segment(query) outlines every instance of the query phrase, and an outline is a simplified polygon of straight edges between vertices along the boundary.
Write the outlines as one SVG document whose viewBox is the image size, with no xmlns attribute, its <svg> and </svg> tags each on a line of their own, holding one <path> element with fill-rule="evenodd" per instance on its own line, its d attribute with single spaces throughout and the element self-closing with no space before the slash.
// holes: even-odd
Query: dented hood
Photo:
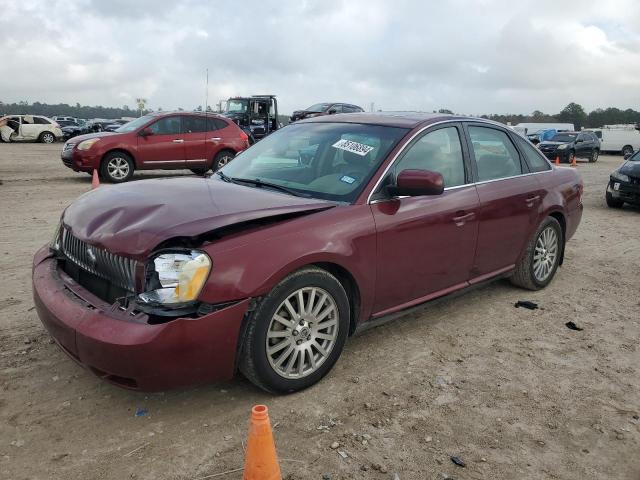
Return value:
<svg viewBox="0 0 640 480">
<path fill-rule="evenodd" d="M 191 237 L 236 224 L 269 217 L 322 210 L 332 207 L 335 203 L 322 200 L 297 197 L 267 189 L 234 184 L 215 179 L 186 177 L 178 178 L 136 181 L 114 186 L 103 186 L 80 197 L 67 208 L 63 216 L 63 223 L 78 238 L 116 254 L 141 259 L 145 258 L 160 243 L 173 237 Z"/>
</svg>

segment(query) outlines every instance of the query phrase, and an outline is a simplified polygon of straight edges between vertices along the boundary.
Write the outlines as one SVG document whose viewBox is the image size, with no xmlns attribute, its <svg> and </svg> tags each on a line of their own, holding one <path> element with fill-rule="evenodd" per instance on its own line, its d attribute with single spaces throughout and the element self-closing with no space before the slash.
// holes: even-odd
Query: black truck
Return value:
<svg viewBox="0 0 640 480">
<path fill-rule="evenodd" d="M 281 127 L 278 118 L 278 109 L 276 95 L 254 95 L 249 97 L 232 97 L 227 100 L 224 115 L 232 120 L 242 129 L 246 132 L 249 137 L 249 142 L 253 143 L 263 138 Z"/>
</svg>

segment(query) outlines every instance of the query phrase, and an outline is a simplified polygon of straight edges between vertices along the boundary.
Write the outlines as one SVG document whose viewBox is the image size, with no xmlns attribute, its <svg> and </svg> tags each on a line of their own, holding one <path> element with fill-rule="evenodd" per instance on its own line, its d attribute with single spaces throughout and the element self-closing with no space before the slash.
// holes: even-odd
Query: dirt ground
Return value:
<svg viewBox="0 0 640 480">
<path fill-rule="evenodd" d="M 392 479 L 396 473 L 400 479 L 640 479 L 640 253 L 640 209 L 608 210 L 603 199 L 609 172 L 622 162 L 621 156 L 601 156 L 596 164 L 579 163 L 585 183 L 585 210 L 581 226 L 567 247 L 565 263 L 548 289 L 533 294 L 501 281 L 410 315 L 351 339 L 333 371 L 319 384 L 303 392 L 279 397 L 265 394 L 240 377 L 228 383 L 156 394 L 133 393 L 104 383 L 72 362 L 48 338 L 33 308 L 30 273 L 32 254 L 51 237 L 62 209 L 90 187 L 90 176 L 65 169 L 58 156 L 62 145 L 0 144 L 0 272 L 0 477 L 4 479 L 240 479 L 248 416 L 252 404 L 268 404 L 284 477 L 290 479 Z M 534 311 L 513 307 L 521 299 L 536 301 L 541 308 Z M 564 324 L 571 319 L 585 330 L 571 331 Z M 463 459 L 467 467 L 453 465 L 451 455 Z M 136 174 L 136 179 L 153 177 L 156 173 Z M 135 416 L 136 409 L 146 409 L 147 415 Z"/>
</svg>

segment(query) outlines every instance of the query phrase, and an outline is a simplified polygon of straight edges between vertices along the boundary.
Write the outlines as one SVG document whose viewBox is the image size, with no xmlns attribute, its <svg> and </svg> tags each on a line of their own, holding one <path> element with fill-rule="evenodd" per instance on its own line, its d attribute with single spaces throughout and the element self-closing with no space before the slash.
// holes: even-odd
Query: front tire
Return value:
<svg viewBox="0 0 640 480">
<path fill-rule="evenodd" d="M 575 153 L 573 150 L 569 152 L 567 163 L 572 164 L 575 158 Z"/>
<path fill-rule="evenodd" d="M 346 341 L 350 322 L 349 302 L 344 288 L 336 278 L 326 271 L 318 268 L 305 268 L 288 276 L 263 298 L 248 319 L 247 329 L 239 360 L 240 371 L 256 386 L 273 393 L 289 393 L 304 389 L 316 383 L 329 372 L 339 357 Z"/>
<path fill-rule="evenodd" d="M 134 171 L 134 166 L 132 158 L 127 154 L 123 152 L 109 152 L 103 159 L 101 163 L 100 172 L 101 176 L 103 179 L 112 183 L 120 183 L 128 181 L 132 178 Z"/>
<path fill-rule="evenodd" d="M 55 142 L 55 136 L 50 132 L 44 132 L 40 134 L 39 138 L 39 142 L 47 144 L 51 144 Z"/>
<path fill-rule="evenodd" d="M 612 194 L 610 192 L 606 192 L 605 197 L 606 203 L 609 208 L 613 208 L 618 209 L 622 208 L 624 204 L 624 201 L 614 198 Z"/>
<path fill-rule="evenodd" d="M 529 290 L 538 290 L 547 286 L 553 278 L 557 270 L 564 245 L 564 241 L 562 229 L 558 221 L 552 217 L 547 217 L 540 225 L 528 243 L 524 253 L 510 279 L 513 284 Z"/>
</svg>

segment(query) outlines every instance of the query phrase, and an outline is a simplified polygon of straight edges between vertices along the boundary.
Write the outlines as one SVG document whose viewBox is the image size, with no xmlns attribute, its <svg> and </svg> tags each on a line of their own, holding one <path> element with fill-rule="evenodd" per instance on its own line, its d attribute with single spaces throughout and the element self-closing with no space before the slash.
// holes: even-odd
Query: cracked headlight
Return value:
<svg viewBox="0 0 640 480">
<path fill-rule="evenodd" d="M 147 266 L 147 291 L 137 296 L 142 304 L 178 305 L 191 302 L 197 299 L 209 275 L 211 268 L 211 260 L 205 253 L 197 250 L 188 250 L 186 251 L 166 252 L 160 253 L 151 258 Z"/>
</svg>

